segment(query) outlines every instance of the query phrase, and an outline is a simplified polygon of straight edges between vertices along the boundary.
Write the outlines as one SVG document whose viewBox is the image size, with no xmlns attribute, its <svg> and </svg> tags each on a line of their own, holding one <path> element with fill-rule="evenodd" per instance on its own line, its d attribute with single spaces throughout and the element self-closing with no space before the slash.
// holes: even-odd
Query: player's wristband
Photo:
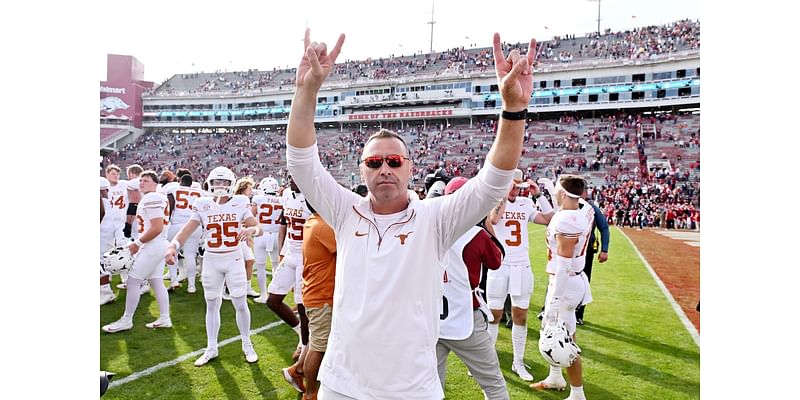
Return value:
<svg viewBox="0 0 800 400">
<path fill-rule="evenodd" d="M 548 214 L 554 211 L 553 207 L 552 206 L 545 196 L 543 196 L 540 191 L 540 195 L 537 198 L 537 204 L 543 214 Z"/>
<path fill-rule="evenodd" d="M 132 243 L 134 244 L 138 247 L 142 247 L 143 246 L 143 242 L 139 239 L 138 238 Z"/>
<path fill-rule="evenodd" d="M 178 251 L 179 250 L 181 246 L 180 242 L 176 239 L 173 239 L 169 244 L 174 246 L 176 251 Z"/>
<path fill-rule="evenodd" d="M 526 119 L 528 111 L 527 108 L 523 110 L 518 112 L 511 112 L 503 110 L 501 114 L 502 119 L 513 120 L 522 120 Z"/>
</svg>

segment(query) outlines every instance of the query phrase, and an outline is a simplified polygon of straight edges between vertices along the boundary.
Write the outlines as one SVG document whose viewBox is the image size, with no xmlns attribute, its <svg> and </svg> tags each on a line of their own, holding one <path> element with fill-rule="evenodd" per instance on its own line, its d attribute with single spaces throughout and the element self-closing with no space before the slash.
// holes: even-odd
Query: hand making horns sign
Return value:
<svg viewBox="0 0 800 400">
<path fill-rule="evenodd" d="M 530 100 L 533 89 L 532 67 L 536 51 L 536 42 L 534 38 L 530 40 L 527 54 L 525 57 L 521 56 L 519 50 L 515 49 L 511 51 L 508 57 L 504 57 L 499 34 L 495 33 L 493 39 L 493 44 L 496 73 L 503 103 L 503 109 L 507 111 L 516 112 L 526 109 Z"/>
<path fill-rule="evenodd" d="M 304 48 L 305 52 L 297 69 L 296 82 L 297 88 L 306 87 L 313 90 L 319 89 L 324 81 L 330 73 L 334 66 L 345 39 L 345 34 L 340 34 L 336 44 L 329 54 L 327 50 L 327 45 L 323 42 L 319 43 L 310 41 L 310 29 L 306 27 L 304 39 Z"/>
</svg>

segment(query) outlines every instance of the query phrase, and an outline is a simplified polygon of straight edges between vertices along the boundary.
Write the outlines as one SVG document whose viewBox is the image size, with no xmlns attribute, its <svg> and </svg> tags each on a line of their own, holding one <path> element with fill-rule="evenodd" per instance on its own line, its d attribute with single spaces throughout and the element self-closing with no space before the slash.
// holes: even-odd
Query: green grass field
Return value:
<svg viewBox="0 0 800 400">
<path fill-rule="evenodd" d="M 700 396 L 699 350 L 632 248 L 616 228 L 612 228 L 610 255 L 608 263 L 594 265 L 592 281 L 593 303 L 587 307 L 585 318 L 586 324 L 578 329 L 577 340 L 582 349 L 585 393 L 588 399 L 694 399 Z M 220 348 L 220 358 L 201 368 L 193 367 L 196 356 L 108 390 L 105 399 L 297 399 L 299 394 L 282 379 L 281 369 L 291 363 L 291 354 L 297 342 L 297 335 L 283 323 L 253 335 L 252 339 L 260 358 L 258 364 L 245 363 L 239 340 Z M 109 335 L 100 331 L 100 369 L 118 373 L 115 381 L 206 347 L 205 304 L 201 291 L 193 295 L 185 294 L 185 287 L 169 298 L 174 328 L 152 331 L 142 326 L 158 315 L 157 303 L 151 295 L 143 295 L 131 331 Z M 536 281 L 528 321 L 529 331 L 525 360 L 537 381 L 547 375 L 548 367 L 539 354 L 537 345 L 539 321 L 536 316 L 542 304 L 546 284 L 543 226 L 530 225 L 531 260 Z M 501 326 L 497 347 L 502 370 L 512 399 L 563 399 L 568 392 L 535 392 L 511 371 L 512 350 L 510 329 Z M 479 386 L 468 375 L 462 362 L 451 353 L 446 384 L 446 397 L 453 399 L 483 399 Z M 238 335 L 233 308 L 230 302 L 223 302 L 219 342 Z M 250 301 L 252 330 L 277 321 L 277 317 L 263 305 Z M 124 308 L 124 290 L 115 303 L 101 307 L 101 326 L 120 318 Z"/>
</svg>

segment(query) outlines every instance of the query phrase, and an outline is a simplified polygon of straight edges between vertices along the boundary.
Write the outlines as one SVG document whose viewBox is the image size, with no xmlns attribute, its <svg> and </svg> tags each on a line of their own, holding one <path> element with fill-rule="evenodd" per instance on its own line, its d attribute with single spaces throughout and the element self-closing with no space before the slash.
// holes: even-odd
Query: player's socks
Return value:
<svg viewBox="0 0 800 400">
<path fill-rule="evenodd" d="M 222 298 L 217 298 L 213 300 L 207 300 L 206 322 L 207 340 L 207 349 L 217 348 L 217 341 L 220 324 L 220 310 L 222 302 Z"/>
<path fill-rule="evenodd" d="M 247 338 L 248 343 L 249 342 L 251 315 L 247 304 L 246 295 L 241 297 L 233 297 L 232 302 L 236 311 L 236 317 L 237 325 L 243 341 Z"/>
<path fill-rule="evenodd" d="M 148 280 L 152 289 L 153 289 L 159 309 L 159 318 L 170 319 L 169 297 L 168 293 L 165 287 L 161 278 L 156 278 Z"/>
<path fill-rule="evenodd" d="M 527 336 L 527 326 L 513 324 L 512 329 L 513 360 L 514 363 L 522 364 L 524 356 L 526 344 Z"/>
</svg>

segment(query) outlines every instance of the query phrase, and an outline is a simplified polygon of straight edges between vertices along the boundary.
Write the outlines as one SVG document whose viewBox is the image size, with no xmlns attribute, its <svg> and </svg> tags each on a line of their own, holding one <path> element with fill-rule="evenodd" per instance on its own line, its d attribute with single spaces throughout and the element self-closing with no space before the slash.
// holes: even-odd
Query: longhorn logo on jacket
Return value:
<svg viewBox="0 0 800 400">
<path fill-rule="evenodd" d="M 410 231 L 404 234 L 395 235 L 395 237 L 400 239 L 400 244 L 403 245 L 405 244 L 405 241 L 410 235 L 414 231 Z"/>
</svg>

